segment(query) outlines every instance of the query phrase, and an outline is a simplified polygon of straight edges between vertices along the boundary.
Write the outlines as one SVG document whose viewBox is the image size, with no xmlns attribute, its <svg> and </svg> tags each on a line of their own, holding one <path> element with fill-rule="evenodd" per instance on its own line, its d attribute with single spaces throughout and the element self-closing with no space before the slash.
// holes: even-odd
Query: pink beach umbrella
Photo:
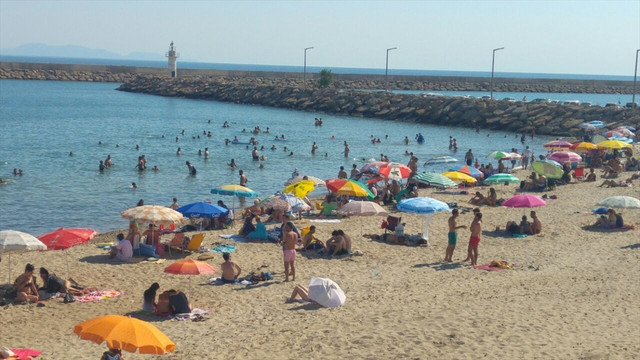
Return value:
<svg viewBox="0 0 640 360">
<path fill-rule="evenodd" d="M 502 206 L 510 207 L 515 208 L 529 208 L 545 206 L 548 203 L 543 199 L 541 197 L 529 194 L 520 194 L 510 198 L 502 203 Z"/>
<path fill-rule="evenodd" d="M 548 159 L 553 160 L 557 162 L 562 164 L 567 163 L 577 163 L 582 161 L 582 160 L 581 156 L 576 153 L 568 151 L 558 151 L 553 153 L 546 157 Z"/>
<path fill-rule="evenodd" d="M 556 140 L 557 141 L 552 141 L 545 144 L 544 147 L 544 148 L 551 149 L 568 149 L 572 144 L 566 141 L 562 141 Z"/>
</svg>

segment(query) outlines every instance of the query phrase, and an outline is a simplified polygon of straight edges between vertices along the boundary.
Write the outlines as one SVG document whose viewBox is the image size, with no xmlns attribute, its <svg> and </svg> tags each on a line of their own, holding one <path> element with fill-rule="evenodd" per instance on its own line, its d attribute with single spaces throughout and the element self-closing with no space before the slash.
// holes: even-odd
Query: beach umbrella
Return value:
<svg viewBox="0 0 640 360">
<path fill-rule="evenodd" d="M 621 208 L 636 209 L 640 209 L 640 200 L 629 196 L 613 196 L 604 199 L 596 204 L 602 206 L 609 208 Z"/>
<path fill-rule="evenodd" d="M 324 307 L 330 308 L 342 306 L 346 300 L 346 296 L 341 288 L 333 281 L 327 278 L 312 277 L 308 288 L 309 292 L 308 297 L 313 301 Z"/>
<path fill-rule="evenodd" d="M 131 317 L 116 315 L 106 315 L 89 320 L 74 326 L 74 333 L 84 340 L 89 340 L 101 345 L 104 341 L 109 348 L 121 349 L 133 353 L 137 351 L 141 354 L 162 354 L 175 351 L 175 344 L 163 333 L 153 325 L 147 322 Z"/>
<path fill-rule="evenodd" d="M 8 253 L 9 284 L 11 281 L 11 263 L 10 252 L 17 251 L 25 251 L 46 250 L 47 246 L 35 237 L 27 233 L 11 230 L 0 231 L 0 253 Z"/>
<path fill-rule="evenodd" d="M 598 146 L 592 143 L 588 142 L 577 142 L 572 145 L 569 149 L 571 150 L 580 151 L 586 151 L 598 149 Z"/>
<path fill-rule="evenodd" d="M 625 137 L 635 137 L 635 135 L 632 131 L 628 129 L 623 127 L 620 127 L 613 130 L 621 134 Z"/>
<path fill-rule="evenodd" d="M 311 208 L 304 200 L 294 195 L 290 194 L 280 194 L 280 197 L 285 201 L 291 206 L 291 210 L 295 212 L 306 211 L 310 210 Z"/>
<path fill-rule="evenodd" d="M 633 146 L 631 145 L 621 141 L 615 140 L 605 140 L 607 141 L 602 141 L 597 144 L 598 148 L 613 150 L 614 149 L 619 149 L 630 148 Z"/>
<path fill-rule="evenodd" d="M 449 171 L 454 171 L 462 173 L 470 176 L 474 178 L 484 178 L 484 174 L 474 167 L 466 165 L 461 165 L 463 166 L 457 166 L 449 169 Z"/>
<path fill-rule="evenodd" d="M 593 120 L 588 123 L 596 128 L 603 128 L 607 125 L 603 122 L 598 120 Z"/>
<path fill-rule="evenodd" d="M 363 166 L 360 170 L 360 172 L 374 171 L 376 173 L 383 166 L 387 165 L 388 163 L 389 162 L 379 161 L 373 161 Z"/>
<path fill-rule="evenodd" d="M 543 175 L 548 178 L 554 179 L 558 179 L 562 177 L 563 173 L 562 165 L 552 160 L 540 160 L 532 162 L 531 166 L 532 170 L 540 175 Z"/>
<path fill-rule="evenodd" d="M 130 208 L 121 212 L 122 217 L 140 223 L 144 223 L 158 225 L 160 224 L 165 225 L 176 224 L 183 221 L 183 215 L 180 213 L 172 209 L 165 206 L 155 205 L 146 205 Z"/>
<path fill-rule="evenodd" d="M 433 187 L 447 188 L 448 187 L 455 187 L 456 183 L 441 174 L 432 172 L 427 172 L 416 175 L 415 178 L 418 182 L 422 182 L 427 184 Z"/>
<path fill-rule="evenodd" d="M 164 272 L 177 275 L 190 275 L 213 274 L 217 272 L 214 267 L 206 262 L 192 259 L 184 259 L 175 262 L 164 269 Z M 191 277 L 189 277 L 189 289 L 188 287 L 189 297 L 191 294 Z"/>
<path fill-rule="evenodd" d="M 604 132 L 603 135 L 604 136 L 608 138 L 615 137 L 624 137 L 625 135 L 621 132 L 614 130 L 609 130 L 611 131 Z"/>
<path fill-rule="evenodd" d="M 596 127 L 591 124 L 587 123 L 582 123 L 577 126 L 577 127 L 592 131 L 596 129 Z"/>
<path fill-rule="evenodd" d="M 519 208 L 531 208 L 543 206 L 547 204 L 545 200 L 538 196 L 529 194 L 520 194 L 512 197 L 503 202 L 501 205 L 506 207 Z"/>
<path fill-rule="evenodd" d="M 509 159 L 512 153 L 508 152 L 499 151 L 495 151 L 486 156 L 488 157 L 487 158 L 496 160 L 505 159 Z"/>
<path fill-rule="evenodd" d="M 362 237 L 362 216 L 387 216 L 388 212 L 383 208 L 375 202 L 367 201 L 351 201 L 339 208 L 336 212 L 339 214 L 349 216 L 356 216 L 360 217 L 361 237 Z"/>
<path fill-rule="evenodd" d="M 98 234 L 97 230 L 86 228 L 67 228 L 69 229 L 60 228 L 52 232 L 38 236 L 38 239 L 46 245 L 48 250 L 64 250 L 76 245 L 85 244 L 89 242 L 92 238 Z M 64 251 L 67 274 L 67 278 L 70 272 L 67 252 Z"/>
<path fill-rule="evenodd" d="M 509 183 L 513 184 L 516 183 L 520 183 L 520 179 L 515 176 L 511 174 L 503 173 L 498 173 L 500 174 L 496 174 L 489 177 L 482 182 L 485 184 L 500 184 Z"/>
<path fill-rule="evenodd" d="M 461 173 L 456 171 L 450 171 L 442 174 L 444 176 L 455 182 L 459 182 L 474 183 L 478 181 L 474 178 L 466 174 Z"/>
<path fill-rule="evenodd" d="M 314 182 L 309 180 L 303 180 L 298 182 L 291 184 L 285 187 L 282 193 L 291 193 L 300 198 L 304 198 L 311 192 L 315 190 Z"/>
<path fill-rule="evenodd" d="M 570 147 L 571 145 L 572 144 L 566 141 L 555 140 L 547 143 L 542 146 L 545 148 L 554 150 L 556 149 L 561 149 L 559 150 L 571 148 Z"/>
<path fill-rule="evenodd" d="M 278 210 L 285 212 L 291 211 L 291 207 L 288 202 L 279 196 L 273 196 L 269 201 L 266 206 L 271 209 Z"/>
<path fill-rule="evenodd" d="M 447 163 L 451 163 L 458 162 L 458 160 L 450 156 L 446 155 L 440 155 L 427 160 L 424 164 L 424 166 L 431 165 Z"/>
<path fill-rule="evenodd" d="M 180 213 L 185 217 L 190 218 L 219 218 L 228 214 L 229 210 L 225 208 L 206 202 L 197 202 L 185 205 L 175 210 Z"/>
<path fill-rule="evenodd" d="M 552 160 L 562 164 L 563 163 L 577 163 L 582 161 L 582 157 L 579 155 L 573 152 L 567 151 L 558 151 L 551 154 L 546 157 L 547 160 Z"/>
<path fill-rule="evenodd" d="M 243 186 L 232 184 L 228 185 L 224 185 L 216 188 L 211 189 L 211 194 L 216 194 L 229 196 L 233 196 L 232 205 L 232 209 L 236 208 L 235 207 L 235 197 L 258 197 L 258 193 L 254 191 L 249 188 Z"/>
<path fill-rule="evenodd" d="M 426 219 L 425 230 L 422 237 L 426 240 L 428 246 L 428 232 L 431 219 L 434 213 L 442 211 L 450 211 L 449 205 L 441 201 L 427 197 L 418 197 L 416 198 L 410 198 L 401 200 L 395 207 L 400 211 L 410 213 L 426 214 Z"/>
<path fill-rule="evenodd" d="M 408 178 L 411 174 L 411 169 L 407 166 L 403 164 L 392 162 L 380 167 L 378 170 L 378 174 L 387 178 L 387 179 L 400 181 L 400 180 Z"/>
<path fill-rule="evenodd" d="M 636 128 L 632 126 L 627 125 L 623 125 L 621 126 L 620 126 L 616 129 L 626 129 L 632 131 L 636 131 Z"/>
<path fill-rule="evenodd" d="M 317 177 L 312 176 L 308 175 L 305 175 L 301 176 L 297 176 L 293 178 L 288 179 L 284 184 L 286 186 L 305 180 L 307 180 L 312 181 L 315 187 L 324 187 L 325 185 L 325 181 Z"/>
<path fill-rule="evenodd" d="M 329 179 L 325 181 L 328 190 L 339 195 L 342 195 L 358 197 L 366 197 L 371 200 L 375 198 L 375 197 L 367 187 L 363 184 L 357 181 L 350 179 Z"/>
<path fill-rule="evenodd" d="M 609 139 L 609 140 L 613 140 L 622 142 L 628 144 L 629 144 L 633 143 L 633 139 L 625 137 L 619 137 L 615 136 L 610 138 Z"/>
</svg>

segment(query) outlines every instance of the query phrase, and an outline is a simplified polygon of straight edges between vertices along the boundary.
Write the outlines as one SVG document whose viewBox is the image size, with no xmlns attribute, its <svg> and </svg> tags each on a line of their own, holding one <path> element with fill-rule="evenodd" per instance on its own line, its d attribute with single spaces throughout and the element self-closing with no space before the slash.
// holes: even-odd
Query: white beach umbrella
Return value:
<svg viewBox="0 0 640 360">
<path fill-rule="evenodd" d="M 343 290 L 333 281 L 327 278 L 321 278 L 313 277 L 309 285 L 309 298 L 320 305 L 329 308 L 341 306 L 345 303 L 346 297 Z"/>
<path fill-rule="evenodd" d="M 635 209 L 640 209 L 640 200 L 629 196 L 614 196 L 603 199 L 596 205 L 604 206 L 610 208 L 617 208 L 622 209 L 620 208 Z"/>
<path fill-rule="evenodd" d="M 131 220 L 141 223 L 146 223 L 158 225 L 159 224 L 167 225 L 179 223 L 183 221 L 183 215 L 180 213 L 172 209 L 165 206 L 155 205 L 147 205 L 143 206 L 139 206 L 127 209 L 121 213 L 122 217 Z"/>
<path fill-rule="evenodd" d="M 319 178 L 312 176 L 307 175 L 302 175 L 304 176 L 297 176 L 293 178 L 288 179 L 284 184 L 286 186 L 305 180 L 304 177 L 306 176 L 307 178 L 306 180 L 308 180 L 313 182 L 315 187 L 324 187 L 325 185 L 325 181 Z"/>
<path fill-rule="evenodd" d="M 0 231 L 0 253 L 8 253 L 14 251 L 23 251 L 46 250 L 47 246 L 35 237 L 27 233 L 11 230 Z M 9 283 L 11 283 L 11 260 L 9 254 L 8 258 L 9 270 Z"/>
</svg>

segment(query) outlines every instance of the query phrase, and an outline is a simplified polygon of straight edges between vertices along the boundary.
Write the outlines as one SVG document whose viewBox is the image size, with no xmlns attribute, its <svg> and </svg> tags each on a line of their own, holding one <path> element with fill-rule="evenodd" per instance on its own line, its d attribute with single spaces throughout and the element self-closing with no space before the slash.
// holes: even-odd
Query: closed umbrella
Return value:
<svg viewBox="0 0 640 360">
<path fill-rule="evenodd" d="M 425 183 L 433 187 L 445 188 L 450 187 L 455 187 L 456 183 L 451 180 L 443 175 L 438 173 L 430 172 L 425 172 L 415 176 L 415 179 L 419 182 Z"/>
<path fill-rule="evenodd" d="M 598 205 L 610 208 L 619 208 L 636 209 L 640 209 L 640 200 L 629 196 L 613 196 L 604 199 L 597 204 Z"/>
<path fill-rule="evenodd" d="M 35 237 L 27 233 L 11 230 L 0 231 L 0 253 L 8 253 L 9 283 L 11 283 L 11 263 L 10 252 L 17 251 L 23 251 L 46 250 L 47 246 Z"/>
<path fill-rule="evenodd" d="M 162 354 L 175 351 L 175 344 L 163 333 L 153 325 L 149 323 L 135 318 L 118 315 L 106 315 L 89 320 L 74 326 L 74 331 L 82 340 L 90 340 L 97 344 L 105 342 L 109 348 L 121 349 L 133 353 L 137 351 L 141 354 Z"/>
<path fill-rule="evenodd" d="M 411 198 L 402 200 L 395 206 L 399 211 L 411 213 L 426 214 L 426 219 L 425 230 L 422 237 L 426 240 L 428 246 L 428 231 L 432 215 L 437 212 L 444 211 L 450 211 L 449 205 L 441 201 L 427 197 L 418 197 L 416 198 Z"/>
<path fill-rule="evenodd" d="M 323 278 L 313 277 L 310 282 L 308 290 L 309 290 L 309 299 L 324 307 L 330 308 L 342 306 L 346 300 L 346 296 L 341 288 L 333 281 L 327 278 Z"/>
<path fill-rule="evenodd" d="M 192 259 L 184 259 L 175 262 L 164 269 L 164 272 L 167 273 L 179 275 L 192 275 L 209 274 L 213 274 L 216 272 L 215 268 L 206 262 Z M 189 277 L 189 297 L 191 294 L 191 277 Z"/>
<path fill-rule="evenodd" d="M 99 233 L 95 230 L 86 228 L 67 228 L 69 229 L 60 228 L 52 232 L 39 236 L 38 239 L 44 243 L 49 250 L 64 250 L 76 245 L 85 244 Z M 66 268 L 68 277 L 70 272 L 69 269 L 68 254 L 64 252 L 65 256 Z"/>
<path fill-rule="evenodd" d="M 557 151 L 547 156 L 546 159 L 555 161 L 562 164 L 567 163 L 578 163 L 582 161 L 582 157 L 579 155 L 573 152 L 567 151 Z"/>
<path fill-rule="evenodd" d="M 532 170 L 540 175 L 543 175 L 548 178 L 554 179 L 558 179 L 562 177 L 563 171 L 560 164 L 552 160 L 540 160 L 538 161 L 534 161 L 531 165 Z"/>
</svg>

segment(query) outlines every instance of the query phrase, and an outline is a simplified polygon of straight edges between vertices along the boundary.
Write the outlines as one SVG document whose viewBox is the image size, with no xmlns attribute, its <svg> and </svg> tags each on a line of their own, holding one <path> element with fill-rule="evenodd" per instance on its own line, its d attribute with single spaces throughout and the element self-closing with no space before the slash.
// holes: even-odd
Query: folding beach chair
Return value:
<svg viewBox="0 0 640 360">
<path fill-rule="evenodd" d="M 187 247 L 187 250 L 191 251 L 195 251 L 199 250 L 204 239 L 204 235 L 203 233 L 200 233 L 193 235 Z"/>
<path fill-rule="evenodd" d="M 179 251 L 183 251 L 183 242 L 185 234 L 183 233 L 176 233 L 171 241 L 164 245 L 167 245 L 169 250 L 169 254 L 171 257 L 171 252 L 172 248 Z"/>
<path fill-rule="evenodd" d="M 574 169 L 574 177 L 579 180 L 583 180 L 584 176 L 584 167 L 578 167 Z"/>
</svg>

